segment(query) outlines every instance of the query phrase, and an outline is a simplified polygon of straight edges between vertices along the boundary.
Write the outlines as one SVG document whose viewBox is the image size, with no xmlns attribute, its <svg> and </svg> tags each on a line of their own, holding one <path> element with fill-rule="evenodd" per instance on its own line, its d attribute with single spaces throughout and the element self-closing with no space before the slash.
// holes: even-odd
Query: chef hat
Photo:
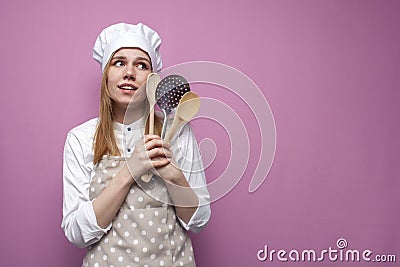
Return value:
<svg viewBox="0 0 400 267">
<path fill-rule="evenodd" d="M 148 53 L 151 60 L 153 72 L 159 72 L 162 67 L 162 60 L 159 51 L 161 40 L 157 32 L 142 23 L 135 25 L 123 23 L 119 23 L 110 26 L 104 29 L 97 38 L 93 50 L 93 58 L 100 63 L 103 72 L 110 58 L 114 52 L 123 47 L 137 47 Z"/>
</svg>

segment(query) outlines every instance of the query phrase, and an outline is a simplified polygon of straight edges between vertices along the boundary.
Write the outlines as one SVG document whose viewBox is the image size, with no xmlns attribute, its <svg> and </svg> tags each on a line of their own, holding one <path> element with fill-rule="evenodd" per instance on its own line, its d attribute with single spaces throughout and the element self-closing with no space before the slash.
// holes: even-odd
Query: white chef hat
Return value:
<svg viewBox="0 0 400 267">
<path fill-rule="evenodd" d="M 159 51 L 161 43 L 161 39 L 157 32 L 142 23 L 135 25 L 124 23 L 118 23 L 105 28 L 99 35 L 96 40 L 93 50 L 93 58 L 100 63 L 103 72 L 112 54 L 119 49 L 123 47 L 136 47 L 141 49 L 147 53 L 151 60 L 153 72 L 159 72 L 162 67 L 162 60 Z"/>
</svg>

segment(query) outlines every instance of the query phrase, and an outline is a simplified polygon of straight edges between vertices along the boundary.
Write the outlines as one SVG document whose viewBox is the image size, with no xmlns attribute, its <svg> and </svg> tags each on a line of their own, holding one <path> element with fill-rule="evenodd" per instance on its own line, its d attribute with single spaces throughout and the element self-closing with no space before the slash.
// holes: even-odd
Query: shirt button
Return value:
<svg viewBox="0 0 400 267">
<path fill-rule="evenodd" d="M 131 149 L 129 148 L 128 147 L 127 152 L 131 152 Z"/>
<path fill-rule="evenodd" d="M 126 129 L 129 131 L 131 131 L 131 128 L 129 127 Z"/>
</svg>

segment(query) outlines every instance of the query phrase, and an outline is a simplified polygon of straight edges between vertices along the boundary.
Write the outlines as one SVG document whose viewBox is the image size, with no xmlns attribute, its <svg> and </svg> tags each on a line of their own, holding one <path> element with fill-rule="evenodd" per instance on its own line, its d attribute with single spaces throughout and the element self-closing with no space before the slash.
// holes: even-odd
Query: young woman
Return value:
<svg viewBox="0 0 400 267">
<path fill-rule="evenodd" d="M 195 266 L 193 250 L 187 231 L 200 232 L 206 225 L 210 217 L 209 195 L 197 144 L 190 126 L 186 125 L 170 143 L 164 141 L 157 135 L 144 135 L 146 126 L 148 106 L 144 87 L 148 74 L 161 71 L 162 63 L 159 49 L 161 42 L 159 35 L 149 27 L 140 23 L 136 25 L 120 23 L 105 28 L 97 38 L 94 48 L 93 56 L 101 64 L 103 75 L 101 88 L 100 111 L 99 118 L 90 120 L 76 127 L 69 132 L 65 143 L 63 176 L 64 184 L 64 198 L 62 227 L 68 240 L 79 247 L 89 247 L 82 266 Z M 140 176 L 150 172 L 154 174 L 149 183 L 142 182 Z M 156 127 L 159 133 L 160 123 L 156 123 Z"/>
</svg>

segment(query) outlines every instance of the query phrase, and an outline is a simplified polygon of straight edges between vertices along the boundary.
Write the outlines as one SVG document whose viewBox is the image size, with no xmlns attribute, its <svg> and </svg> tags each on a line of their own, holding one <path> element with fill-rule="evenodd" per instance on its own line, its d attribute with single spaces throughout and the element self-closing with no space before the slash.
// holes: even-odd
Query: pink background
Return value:
<svg viewBox="0 0 400 267">
<path fill-rule="evenodd" d="M 0 146 L 1 266 L 80 266 L 84 251 L 68 243 L 60 227 L 62 216 L 62 152 L 66 134 L 69 129 L 97 115 L 101 69 L 91 57 L 91 50 L 97 34 L 106 26 L 121 21 L 133 23 L 144 22 L 157 30 L 163 38 L 162 51 L 165 67 L 192 60 L 209 60 L 227 64 L 244 72 L 261 88 L 273 111 L 277 130 L 277 149 L 274 163 L 266 181 L 254 194 L 247 191 L 255 165 L 253 156 L 243 179 L 229 194 L 212 205 L 212 218 L 207 229 L 193 237 L 198 266 L 345 266 L 345 262 L 301 263 L 258 262 L 256 254 L 265 244 L 274 249 L 309 249 L 322 250 L 335 245 L 337 238 L 345 237 L 352 249 L 371 249 L 374 253 L 395 254 L 400 262 L 400 220 L 399 211 L 400 189 L 399 173 L 400 129 L 399 123 L 400 77 L 400 1 L 394 1 L 195 1 L 59 1 L 43 0 L 29 1 L 9 0 L 0 2 L 1 65 Z M 223 170 L 227 151 L 216 141 L 219 156 L 206 173 L 211 179 Z M 221 93 L 203 86 L 197 92 L 203 96 L 216 97 Z M 212 129 L 195 125 L 198 137 L 212 136 Z M 227 104 L 240 111 L 241 102 L 227 99 Z M 396 264 L 369 264 L 367 266 L 392 266 Z"/>
</svg>

